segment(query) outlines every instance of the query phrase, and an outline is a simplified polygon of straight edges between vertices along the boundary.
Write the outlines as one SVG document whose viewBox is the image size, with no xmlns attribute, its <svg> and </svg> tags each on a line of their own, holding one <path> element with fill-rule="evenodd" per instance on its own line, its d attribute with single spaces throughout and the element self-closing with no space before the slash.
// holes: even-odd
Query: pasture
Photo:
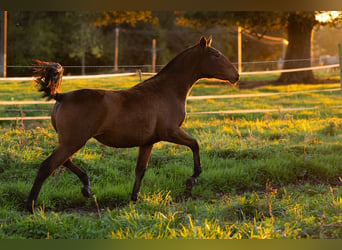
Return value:
<svg viewBox="0 0 342 250">
<path fill-rule="evenodd" d="M 130 195 L 134 179 L 134 170 L 138 149 L 115 149 L 103 146 L 92 139 L 74 156 L 74 162 L 88 173 L 96 199 L 85 199 L 81 193 L 81 184 L 76 176 L 64 168 L 60 168 L 44 183 L 36 205 L 37 211 L 32 215 L 25 211 L 25 203 L 40 163 L 49 155 L 56 145 L 57 137 L 49 121 L 17 121 L 0 123 L 0 239 L 137 239 L 205 239 L 342 238 L 342 113 L 341 109 L 342 99 L 340 91 L 311 92 L 307 91 L 339 88 L 341 84 L 303 84 L 283 86 L 266 86 L 248 90 L 228 87 L 213 81 L 201 80 L 191 91 L 190 96 L 213 95 L 230 95 L 293 92 L 301 92 L 297 94 L 281 94 L 264 97 L 247 96 L 242 98 L 187 100 L 187 116 L 182 128 L 199 141 L 203 171 L 192 191 L 192 197 L 185 202 L 185 181 L 193 170 L 192 154 L 188 148 L 165 142 L 157 143 L 154 147 L 149 165 L 142 183 L 137 203 L 130 203 Z M 97 88 L 120 89 L 136 85 L 138 77 L 124 77 L 92 80 L 69 80 L 63 82 L 62 92 L 83 88 Z M 0 82 L 0 100 L 40 100 L 40 95 L 34 88 L 32 82 Z M 0 106 L 0 116 L 23 116 L 48 115 L 52 105 Z M 279 109 L 279 112 L 198 114 L 203 111 L 262 109 Z M 315 109 L 292 111 L 281 111 L 285 108 L 309 108 Z"/>
</svg>

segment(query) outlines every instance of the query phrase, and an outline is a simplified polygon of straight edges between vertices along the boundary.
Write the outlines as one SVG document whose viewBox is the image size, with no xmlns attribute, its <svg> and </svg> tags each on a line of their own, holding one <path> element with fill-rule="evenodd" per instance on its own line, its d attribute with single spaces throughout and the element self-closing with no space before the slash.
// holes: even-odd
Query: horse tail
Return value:
<svg viewBox="0 0 342 250">
<path fill-rule="evenodd" d="M 33 75 L 35 79 L 34 80 L 35 82 L 39 87 L 38 91 L 43 92 L 43 96 L 41 97 L 47 97 L 48 99 L 49 100 L 54 99 L 57 101 L 61 101 L 62 96 L 59 92 L 62 80 L 63 73 L 64 69 L 63 68 L 59 63 L 51 62 L 45 62 L 38 60 L 34 60 L 35 62 L 35 66 Z"/>
</svg>

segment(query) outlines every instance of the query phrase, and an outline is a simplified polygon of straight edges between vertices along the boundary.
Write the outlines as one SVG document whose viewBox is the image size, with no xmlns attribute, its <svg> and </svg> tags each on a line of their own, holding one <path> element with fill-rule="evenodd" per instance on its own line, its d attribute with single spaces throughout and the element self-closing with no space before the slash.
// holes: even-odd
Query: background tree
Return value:
<svg viewBox="0 0 342 250">
<path fill-rule="evenodd" d="M 311 39 L 314 26 L 318 24 L 315 17 L 315 12 L 292 12 L 288 14 L 287 23 L 287 32 L 289 44 L 288 45 L 283 69 L 287 69 L 307 67 L 311 67 L 311 51 L 312 39 Z M 314 76 L 312 70 L 307 71 L 291 72 L 283 72 L 279 78 L 277 82 L 288 83 L 310 83 L 315 82 Z"/>
<path fill-rule="evenodd" d="M 82 65 L 81 72 L 85 74 L 85 64 L 89 61 L 91 65 L 111 65 L 113 61 L 114 39 L 113 28 L 117 25 L 125 25 L 129 28 L 139 23 L 150 22 L 156 22 L 157 19 L 153 18 L 150 11 L 91 12 L 80 11 L 74 12 L 36 12 L 8 11 L 8 65 L 15 66 L 8 69 L 8 75 L 31 75 L 32 71 L 31 67 L 32 63 L 32 59 L 38 59 L 46 61 L 57 61 L 65 66 L 65 74 L 80 74 L 79 68 L 74 66 Z M 87 72 L 99 72 L 104 69 L 100 67 L 98 68 L 89 68 Z M 125 58 L 135 57 L 128 49 Z"/>
<path fill-rule="evenodd" d="M 8 65 L 13 66 L 8 68 L 9 75 L 32 75 L 32 69 L 31 67 L 33 59 L 38 59 L 46 61 L 57 61 L 64 65 L 79 65 L 82 57 L 82 53 L 88 51 L 96 56 L 100 55 L 99 35 L 94 28 L 89 25 L 87 17 L 82 20 L 82 12 L 34 12 L 8 11 Z M 66 73 L 72 72 L 76 72 L 75 69 L 70 70 L 66 68 Z M 92 29 L 91 32 L 86 32 L 87 30 Z"/>
<path fill-rule="evenodd" d="M 66 74 L 80 74 L 80 69 L 74 66 L 83 65 L 83 74 L 86 65 L 114 65 L 114 44 L 115 36 L 114 29 L 120 26 L 119 51 L 119 65 L 129 65 L 125 70 L 132 70 L 132 65 L 151 65 L 151 55 L 152 39 L 157 39 L 157 65 L 163 66 L 178 53 L 185 48 L 197 42 L 201 35 L 214 35 L 213 45 L 224 53 L 233 61 L 237 61 L 237 37 L 236 26 L 242 26 L 245 34 L 253 34 L 254 40 L 244 35 L 243 46 L 243 59 L 258 61 L 274 61 L 280 58 L 282 46 L 263 44 L 256 41 L 265 41 L 264 35 L 271 35 L 289 39 L 289 43 L 284 68 L 293 68 L 310 66 L 310 56 L 311 36 L 313 28 L 322 25 L 316 19 L 317 12 L 224 12 L 220 11 L 198 12 L 146 11 L 76 12 L 34 12 L 8 11 L 8 66 L 30 66 L 33 59 L 57 61 L 65 66 Z M 282 82 L 311 82 L 315 80 L 311 71 L 283 73 L 278 80 Z M 30 75 L 32 70 L 28 67 L 9 67 L 7 75 Z M 108 73 L 108 67 L 88 67 L 86 73 Z M 334 25 L 340 19 L 331 19 L 328 24 Z M 250 68 L 247 70 L 254 70 L 257 68 Z"/>
<path fill-rule="evenodd" d="M 338 44 L 342 42 L 342 24 L 338 24 L 334 27 L 324 26 L 320 26 L 314 29 L 314 36 L 313 34 L 314 40 L 313 46 L 314 48 L 314 57 L 317 58 L 328 55 L 333 56 L 338 56 Z"/>
<path fill-rule="evenodd" d="M 283 32 L 287 35 L 288 45 L 285 58 L 284 69 L 297 68 L 310 66 L 311 60 L 311 37 L 313 29 L 316 26 L 322 24 L 316 20 L 315 16 L 318 12 L 185 12 L 179 17 L 178 22 L 181 25 L 199 26 L 200 25 L 221 25 L 226 27 L 241 26 L 257 36 L 261 37 L 264 35 L 278 30 Z M 314 81 L 313 71 L 308 71 L 292 72 L 282 73 L 277 82 L 290 83 L 309 83 Z M 331 19 L 327 22 L 333 25 L 341 20 L 337 18 L 335 19 Z"/>
<path fill-rule="evenodd" d="M 127 24 L 134 27 L 137 23 L 138 22 L 142 21 L 143 22 L 157 23 L 158 22 L 158 18 L 153 17 L 151 11 L 104 11 L 106 12 L 99 13 L 96 19 L 93 23 L 96 26 L 107 26 L 107 27 L 112 25 L 116 26 L 118 25 Z"/>
<path fill-rule="evenodd" d="M 52 21 L 52 18 L 59 20 L 59 14 L 55 12 L 52 12 L 48 14 L 39 12 L 16 12 L 8 11 L 8 39 L 7 46 L 8 44 L 7 57 L 7 65 L 17 67 L 8 67 L 8 75 L 23 75 L 29 70 L 26 68 L 17 66 L 27 66 L 32 64 L 32 59 L 39 58 L 43 58 L 46 60 L 52 60 L 58 52 L 59 48 L 58 44 L 59 40 L 59 29 L 55 22 Z"/>
<path fill-rule="evenodd" d="M 118 63 L 121 71 L 128 70 L 136 70 L 135 65 L 143 65 L 148 64 L 147 61 L 151 57 L 152 39 L 159 38 L 158 22 L 158 18 L 152 15 L 152 11 L 106 11 L 99 14 L 95 21 L 93 23 L 94 26 L 101 28 L 107 41 L 106 47 L 105 60 L 108 64 L 113 64 L 115 32 L 114 33 L 115 28 L 119 28 L 119 54 Z"/>
<path fill-rule="evenodd" d="M 72 58 L 77 58 L 81 63 L 81 72 L 83 76 L 85 73 L 86 55 L 89 54 L 96 57 L 101 57 L 102 53 L 102 33 L 100 29 L 94 26 L 91 22 L 97 18 L 98 14 L 95 12 L 69 12 L 65 14 L 68 19 L 74 21 L 67 26 L 73 30 L 69 37 L 69 42 L 65 44 L 69 51 L 69 56 Z"/>
</svg>

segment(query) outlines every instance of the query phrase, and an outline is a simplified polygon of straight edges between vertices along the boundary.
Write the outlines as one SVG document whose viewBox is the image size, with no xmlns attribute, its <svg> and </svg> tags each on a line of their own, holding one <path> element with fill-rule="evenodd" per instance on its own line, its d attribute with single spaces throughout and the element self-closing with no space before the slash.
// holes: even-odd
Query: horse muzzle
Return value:
<svg viewBox="0 0 342 250">
<path fill-rule="evenodd" d="M 239 82 L 240 78 L 240 76 L 238 75 L 234 78 L 232 78 L 228 80 L 230 84 L 230 85 L 235 86 L 237 86 Z"/>
</svg>

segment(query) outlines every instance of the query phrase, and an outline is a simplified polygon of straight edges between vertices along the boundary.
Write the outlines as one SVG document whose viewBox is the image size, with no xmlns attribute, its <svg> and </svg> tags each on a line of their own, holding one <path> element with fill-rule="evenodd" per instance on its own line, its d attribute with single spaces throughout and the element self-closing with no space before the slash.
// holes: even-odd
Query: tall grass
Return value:
<svg viewBox="0 0 342 250">
<path fill-rule="evenodd" d="M 24 205 L 40 163 L 56 148 L 57 136 L 49 121 L 19 122 L 0 122 L 0 238 L 69 239 L 129 239 L 133 238 L 152 239 L 205 239 L 342 238 L 342 210 L 341 186 L 342 160 L 342 111 L 331 106 L 341 104 L 341 97 L 335 92 L 326 92 L 272 97 L 197 101 L 188 101 L 187 111 L 229 110 L 274 107 L 299 107 L 315 105 L 318 109 L 305 111 L 220 115 L 187 115 L 183 128 L 200 142 L 203 171 L 192 192 L 192 197 L 185 201 L 185 180 L 193 171 L 192 152 L 185 147 L 164 142 L 157 143 L 154 147 L 148 169 L 143 180 L 137 204 L 130 203 L 130 193 L 133 185 L 137 148 L 125 149 L 115 149 L 102 146 L 92 138 L 74 157 L 74 162 L 87 171 L 97 200 L 84 198 L 80 192 L 81 184 L 77 177 L 62 167 L 53 174 L 44 184 L 37 202 L 37 209 L 33 215 L 27 214 Z M 230 94 L 294 91 L 325 88 L 336 88 L 338 84 L 318 85 L 267 86 L 243 91 L 233 88 L 199 82 L 192 91 L 191 95 Z M 64 87 L 63 91 L 84 87 L 111 88 L 125 88 L 133 85 L 136 77 L 111 80 L 72 81 Z M 2 100 L 7 100 L 13 96 L 17 99 L 38 99 L 40 94 L 22 91 L 22 87 L 31 83 L 23 82 L 8 86 L 6 91 L 0 91 Z"/>
</svg>

